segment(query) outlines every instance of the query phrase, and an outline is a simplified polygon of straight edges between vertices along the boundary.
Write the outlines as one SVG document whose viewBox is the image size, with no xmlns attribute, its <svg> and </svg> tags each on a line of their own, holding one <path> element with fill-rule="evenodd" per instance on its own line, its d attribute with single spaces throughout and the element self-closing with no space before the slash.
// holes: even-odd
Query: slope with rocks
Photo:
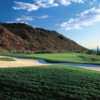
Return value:
<svg viewBox="0 0 100 100">
<path fill-rule="evenodd" d="M 6 23 L 2 23 L 1 25 L 0 23 L 0 48 L 6 49 L 8 50 L 12 50 L 29 51 L 38 51 L 55 52 L 72 51 L 82 51 L 86 50 L 86 49 L 75 42 L 54 31 L 50 31 L 45 29 L 39 28 L 34 28 L 29 25 L 21 23 L 9 23 L 11 24 Z"/>
</svg>

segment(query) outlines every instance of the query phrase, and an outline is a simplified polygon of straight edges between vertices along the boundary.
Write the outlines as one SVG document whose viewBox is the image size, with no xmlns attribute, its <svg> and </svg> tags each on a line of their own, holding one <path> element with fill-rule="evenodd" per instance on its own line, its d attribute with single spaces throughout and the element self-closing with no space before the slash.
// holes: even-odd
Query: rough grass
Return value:
<svg viewBox="0 0 100 100">
<path fill-rule="evenodd" d="M 52 66 L 36 68 L 22 68 L 4 69 L 0 69 L 0 100 L 100 100 L 100 74 L 99 72 L 91 71 L 83 69 L 71 67 L 69 67 L 65 65 L 52 65 Z"/>
<path fill-rule="evenodd" d="M 0 61 L 16 61 L 14 59 L 10 57 L 0 56 Z"/>
</svg>

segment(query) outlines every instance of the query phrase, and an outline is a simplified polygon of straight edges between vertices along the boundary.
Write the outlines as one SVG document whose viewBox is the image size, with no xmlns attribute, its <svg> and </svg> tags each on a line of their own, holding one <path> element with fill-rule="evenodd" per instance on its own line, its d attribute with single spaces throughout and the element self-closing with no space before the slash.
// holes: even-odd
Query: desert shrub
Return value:
<svg viewBox="0 0 100 100">
<path fill-rule="evenodd" d="M 88 50 L 84 53 L 89 54 L 96 54 L 96 52 L 92 50 Z"/>
<path fill-rule="evenodd" d="M 37 51 L 33 53 L 38 54 L 49 53 L 53 53 L 50 51 Z"/>
<path fill-rule="evenodd" d="M 100 55 L 100 51 L 99 51 L 95 54 Z"/>
</svg>

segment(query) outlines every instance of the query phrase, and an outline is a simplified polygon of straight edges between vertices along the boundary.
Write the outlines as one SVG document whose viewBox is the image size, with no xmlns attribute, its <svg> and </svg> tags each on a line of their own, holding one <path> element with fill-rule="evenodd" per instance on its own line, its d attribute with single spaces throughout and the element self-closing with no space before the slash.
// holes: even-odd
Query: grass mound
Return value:
<svg viewBox="0 0 100 100">
<path fill-rule="evenodd" d="M 22 68 L 4 69 L 0 69 L 0 100 L 40 100 L 100 100 L 100 73 L 94 72 L 95 71 L 90 71 L 83 69 L 65 66 L 66 65 L 52 65 L 52 66 L 36 68 Z"/>
</svg>

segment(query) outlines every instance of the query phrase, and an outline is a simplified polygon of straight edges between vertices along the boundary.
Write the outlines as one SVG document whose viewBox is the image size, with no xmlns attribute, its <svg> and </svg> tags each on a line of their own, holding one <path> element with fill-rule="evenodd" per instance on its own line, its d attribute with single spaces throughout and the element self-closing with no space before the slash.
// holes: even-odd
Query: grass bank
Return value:
<svg viewBox="0 0 100 100">
<path fill-rule="evenodd" d="M 14 58 L 4 56 L 0 56 L 0 61 L 15 61 Z"/>
</svg>

